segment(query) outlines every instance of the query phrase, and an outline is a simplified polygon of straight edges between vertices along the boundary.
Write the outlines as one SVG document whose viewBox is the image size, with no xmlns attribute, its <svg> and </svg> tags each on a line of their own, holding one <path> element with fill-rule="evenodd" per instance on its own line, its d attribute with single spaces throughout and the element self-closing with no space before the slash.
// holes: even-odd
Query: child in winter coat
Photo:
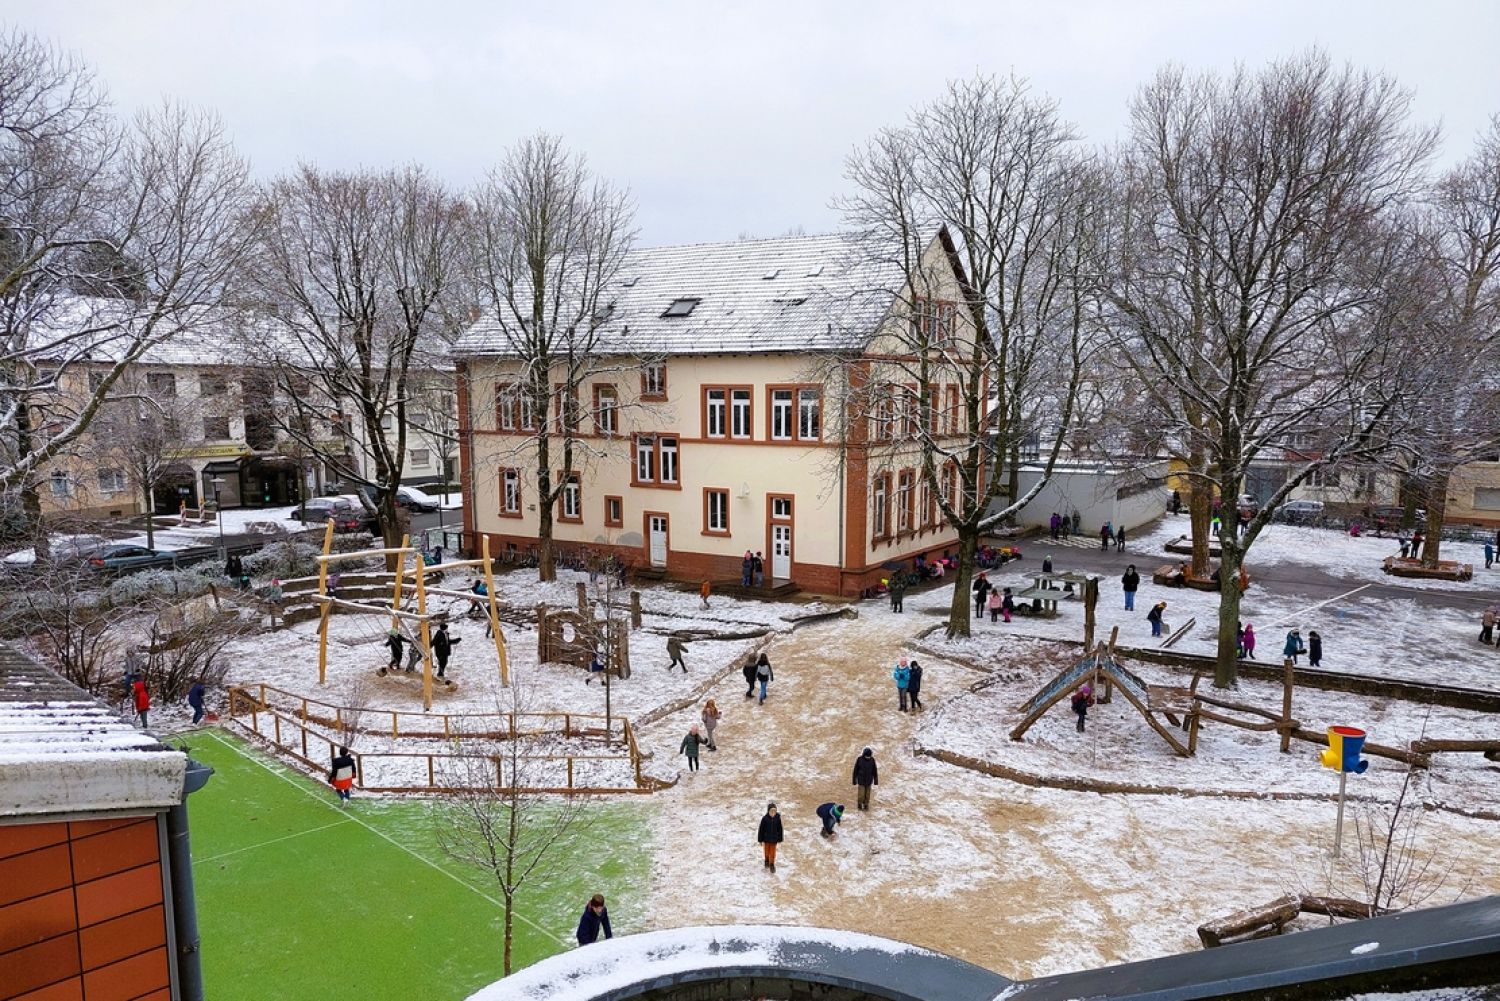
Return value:
<svg viewBox="0 0 1500 1001">
<path fill-rule="evenodd" d="M 612 932 L 604 896 L 596 893 L 591 899 L 581 917 L 575 936 L 580 946 L 591 944 L 597 941 L 601 929 L 606 939 L 612 938 Z"/>
<path fill-rule="evenodd" d="M 820 805 L 815 812 L 822 822 L 823 826 L 821 834 L 824 838 L 834 837 L 834 826 L 840 823 L 845 809 L 843 805 L 829 802 Z"/>
<path fill-rule="evenodd" d="M 759 704 L 764 704 L 768 693 L 768 683 L 775 679 L 767 656 L 762 651 L 757 660 L 755 670 L 755 677 L 759 684 Z"/>
<path fill-rule="evenodd" d="M 989 591 L 988 600 L 988 606 L 990 614 L 990 620 L 993 624 L 998 621 L 1002 607 L 1003 602 L 1002 593 L 997 589 Z"/>
<path fill-rule="evenodd" d="M 192 722 L 195 726 L 200 722 L 205 714 L 205 687 L 201 680 L 193 684 L 187 696 L 187 702 L 194 711 Z"/>
<path fill-rule="evenodd" d="M 748 699 L 754 697 L 754 690 L 757 673 L 757 664 L 755 660 L 751 659 L 747 659 L 742 669 L 742 674 L 747 683 L 747 690 L 744 697 Z"/>
<path fill-rule="evenodd" d="M 709 699 L 702 711 L 701 716 L 706 732 L 706 743 L 710 751 L 716 751 L 716 747 L 714 734 L 722 714 L 713 699 Z"/>
<path fill-rule="evenodd" d="M 1163 618 L 1166 606 L 1166 602 L 1159 602 L 1149 611 L 1147 617 L 1152 629 L 1152 637 L 1161 637 L 1163 629 Z"/>
<path fill-rule="evenodd" d="M 1085 721 L 1088 708 L 1093 702 L 1093 698 L 1090 685 L 1084 684 L 1073 694 L 1071 701 L 1071 707 L 1077 718 L 1076 730 L 1080 733 L 1085 732 Z"/>
<path fill-rule="evenodd" d="M 1244 630 L 1243 645 L 1246 659 L 1255 659 L 1254 651 L 1256 643 L 1256 639 L 1252 624 L 1247 623 Z"/>
<path fill-rule="evenodd" d="M 1287 635 L 1283 651 L 1284 657 L 1291 660 L 1295 666 L 1298 657 L 1305 649 L 1299 630 L 1294 628 Z"/>
<path fill-rule="evenodd" d="M 911 660 L 909 667 L 909 674 L 907 692 L 912 711 L 917 711 L 923 709 L 919 697 L 921 690 L 923 674 L 923 669 L 917 661 Z"/>
<path fill-rule="evenodd" d="M 146 728 L 148 724 L 147 720 L 150 707 L 150 697 L 144 680 L 137 678 L 133 684 L 133 703 L 141 728 Z"/>
<path fill-rule="evenodd" d="M 336 756 L 332 759 L 329 777 L 330 784 L 335 788 L 341 805 L 345 805 L 350 801 L 352 784 L 357 776 L 357 768 L 356 763 L 347 746 L 341 746 Z"/>
<path fill-rule="evenodd" d="M 908 689 L 910 672 L 907 659 L 902 657 L 892 674 L 898 693 L 899 711 L 906 712 L 908 708 Z"/>
<path fill-rule="evenodd" d="M 706 610 L 710 608 L 709 599 L 711 592 L 711 581 L 705 580 L 701 583 L 700 593 L 702 609 Z"/>
<path fill-rule="evenodd" d="M 1015 610 L 1013 595 L 1011 588 L 1005 588 L 1003 592 L 1001 609 L 1003 621 L 1007 624 L 1011 622 L 1011 618 Z"/>
<path fill-rule="evenodd" d="M 684 738 L 679 749 L 680 753 L 686 754 L 690 771 L 695 771 L 699 769 L 699 745 L 704 742 L 700 734 L 699 728 L 695 723 Z"/>
<path fill-rule="evenodd" d="M 774 873 L 777 847 L 784 839 L 783 823 L 775 803 L 771 801 L 768 805 L 766 814 L 762 818 L 758 829 L 757 840 L 763 847 L 764 867 Z"/>
<path fill-rule="evenodd" d="M 681 666 L 683 674 L 688 673 L 683 657 L 685 645 L 680 637 L 676 635 L 670 635 L 667 641 L 667 651 L 671 658 L 668 667 L 669 672 L 675 666 Z"/>
<path fill-rule="evenodd" d="M 1322 649 L 1321 636 L 1317 631 L 1314 630 L 1309 632 L 1307 650 L 1309 658 L 1309 665 L 1316 668 L 1320 665 Z"/>
</svg>

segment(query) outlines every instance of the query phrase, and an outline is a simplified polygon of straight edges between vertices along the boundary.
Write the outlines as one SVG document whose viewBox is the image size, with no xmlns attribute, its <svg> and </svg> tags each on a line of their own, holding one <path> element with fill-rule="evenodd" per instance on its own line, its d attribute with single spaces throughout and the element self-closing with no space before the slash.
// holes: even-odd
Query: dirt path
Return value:
<svg viewBox="0 0 1500 1001">
<path fill-rule="evenodd" d="M 716 752 L 704 751 L 700 772 L 685 772 L 678 787 L 653 797 L 656 848 L 651 896 L 645 908 L 649 927 L 755 922 L 817 925 L 880 934 L 935 948 L 1018 978 L 1196 948 L 1195 925 L 1232 909 L 1317 885 L 1328 819 L 1317 805 L 1164 797 L 1122 797 L 1028 789 L 911 755 L 911 737 L 924 716 L 899 713 L 891 670 L 908 642 L 937 619 L 925 614 L 894 616 L 866 605 L 859 621 L 808 628 L 778 642 L 767 651 L 777 673 L 764 707 L 744 698 L 743 680 L 734 675 L 712 693 L 724 713 Z M 923 657 L 926 715 L 977 678 L 972 670 Z M 776 801 L 787 833 L 775 875 L 764 870 L 754 834 L 767 802 Z M 697 710 L 668 717 L 643 733 L 643 745 L 661 760 L 680 762 L 678 746 Z M 881 779 L 869 814 L 854 810 L 852 762 L 866 745 L 875 750 Z M 849 807 L 836 839 L 821 839 L 815 808 L 830 799 Z M 1463 821 L 1433 817 L 1434 837 L 1457 844 L 1475 833 Z M 1471 850 L 1492 858 L 1500 842 L 1491 824 Z"/>
</svg>

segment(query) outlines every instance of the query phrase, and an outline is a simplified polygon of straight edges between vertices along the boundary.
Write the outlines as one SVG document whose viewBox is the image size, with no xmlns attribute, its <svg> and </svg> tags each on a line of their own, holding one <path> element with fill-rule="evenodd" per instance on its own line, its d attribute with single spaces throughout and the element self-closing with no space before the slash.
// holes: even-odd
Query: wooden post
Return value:
<svg viewBox="0 0 1500 1001">
<path fill-rule="evenodd" d="M 415 569 L 418 610 L 420 618 L 420 640 L 423 650 L 423 695 L 424 711 L 430 711 L 432 703 L 433 677 L 433 670 L 431 642 L 431 625 L 427 616 L 424 557 L 420 551 L 415 554 Z"/>
<path fill-rule="evenodd" d="M 587 614 L 589 610 L 587 591 L 587 586 L 585 582 L 580 581 L 576 583 L 576 590 L 578 610 L 580 613 Z"/>
<path fill-rule="evenodd" d="M 328 623 L 333 604 L 326 600 L 322 602 L 319 631 L 319 685 L 326 683 Z M 328 560 L 319 561 L 319 595 L 327 598 Z M 323 556 L 330 555 L 334 530 L 334 522 L 330 520 L 326 523 L 323 546 Z"/>
<path fill-rule="evenodd" d="M 1284 673 L 1283 677 L 1284 685 L 1280 753 L 1290 753 L 1292 714 L 1293 686 L 1294 682 L 1294 670 L 1293 661 L 1287 657 L 1284 661 Z"/>
<path fill-rule="evenodd" d="M 1098 579 L 1091 577 L 1084 582 L 1083 595 L 1085 607 L 1084 632 L 1084 647 L 1086 651 L 1093 647 L 1095 627 L 1095 613 L 1098 596 Z"/>
<path fill-rule="evenodd" d="M 409 535 L 403 535 L 401 545 L 403 552 L 398 555 L 396 566 L 392 608 L 393 613 L 401 608 L 402 601 L 405 567 L 405 551 L 409 545 Z M 395 630 L 399 629 L 399 617 L 393 614 L 390 621 L 389 630 Z M 418 576 L 419 582 L 421 577 L 419 568 Z"/>
<path fill-rule="evenodd" d="M 637 590 L 630 591 L 630 612 L 631 628 L 634 630 L 642 627 L 641 593 Z"/>
<path fill-rule="evenodd" d="M 498 668 L 502 687 L 509 687 L 508 661 L 503 635 L 498 615 L 498 608 L 495 590 L 492 559 L 490 554 L 489 539 L 488 535 L 481 535 L 481 556 L 488 595 L 488 612 L 497 654 Z"/>
</svg>

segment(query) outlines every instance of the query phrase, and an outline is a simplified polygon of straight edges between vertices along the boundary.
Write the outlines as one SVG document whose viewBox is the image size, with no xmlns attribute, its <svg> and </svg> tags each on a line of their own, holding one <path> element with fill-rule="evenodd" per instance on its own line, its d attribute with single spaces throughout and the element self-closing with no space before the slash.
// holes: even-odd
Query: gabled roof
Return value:
<svg viewBox="0 0 1500 1001">
<path fill-rule="evenodd" d="M 631 252 L 621 273 L 601 302 L 612 309 L 598 332 L 603 353 L 635 355 L 745 353 L 852 350 L 861 347 L 874 332 L 904 284 L 898 267 L 866 261 L 851 235 L 831 234 L 637 249 Z M 498 323 L 484 318 L 459 337 L 453 352 L 458 357 L 510 355 Z M 694 299 L 696 305 L 670 310 L 675 302 Z"/>
</svg>

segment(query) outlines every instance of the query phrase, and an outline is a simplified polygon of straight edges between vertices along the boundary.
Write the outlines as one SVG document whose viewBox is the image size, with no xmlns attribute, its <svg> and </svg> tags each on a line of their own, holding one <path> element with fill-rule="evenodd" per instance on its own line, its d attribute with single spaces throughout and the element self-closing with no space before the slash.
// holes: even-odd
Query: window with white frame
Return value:
<svg viewBox="0 0 1500 1001">
<path fill-rule="evenodd" d="M 926 475 L 920 477 L 920 525 L 925 528 L 934 524 L 936 520 L 935 515 L 936 507 L 935 496 Z"/>
<path fill-rule="evenodd" d="M 97 473 L 100 492 L 105 495 L 120 493 L 126 491 L 126 480 L 123 472 L 116 468 L 100 468 Z"/>
<path fill-rule="evenodd" d="M 655 472 L 656 444 L 654 436 L 644 435 L 636 438 L 636 481 L 643 483 L 654 483 L 656 478 Z"/>
<path fill-rule="evenodd" d="M 882 474 L 875 477 L 872 488 L 873 534 L 875 538 L 884 538 L 888 533 L 888 474 Z"/>
<path fill-rule="evenodd" d="M 660 455 L 660 478 L 662 483 L 672 484 L 678 482 L 678 438 L 662 436 L 658 438 Z"/>
<path fill-rule="evenodd" d="M 1342 477 L 1339 470 L 1325 467 L 1314 469 L 1310 481 L 1311 486 L 1322 488 L 1336 488 L 1341 486 Z"/>
<path fill-rule="evenodd" d="M 412 466 L 416 468 L 425 468 L 431 465 L 431 449 L 412 449 L 410 452 L 410 461 Z"/>
<path fill-rule="evenodd" d="M 727 391 L 722 388 L 707 388 L 705 392 L 705 433 L 708 438 L 724 438 L 727 433 Z"/>
<path fill-rule="evenodd" d="M 792 440 L 793 435 L 793 391 L 789 389 L 778 389 L 771 392 L 771 440 L 776 441 Z"/>
<path fill-rule="evenodd" d="M 729 530 L 729 491 L 725 489 L 707 489 L 705 493 L 705 532 L 719 534 L 727 534 Z"/>
<path fill-rule="evenodd" d="M 521 514 L 520 483 L 520 475 L 517 469 L 505 469 L 500 473 L 502 498 L 501 510 L 503 514 L 516 515 Z"/>
<path fill-rule="evenodd" d="M 536 417 L 534 403 L 531 392 L 524 387 L 520 393 L 520 425 L 522 430 L 536 430 Z"/>
<path fill-rule="evenodd" d="M 654 362 L 643 367 L 641 393 L 642 398 L 659 400 L 666 398 L 667 388 L 667 377 L 666 366 L 664 362 Z"/>
<path fill-rule="evenodd" d="M 175 398 L 177 395 L 176 378 L 174 373 L 148 373 L 146 377 L 147 390 L 150 397 L 158 400 Z"/>
<path fill-rule="evenodd" d="M 731 413 L 730 432 L 732 437 L 748 439 L 752 437 L 752 398 L 750 389 L 733 389 L 731 393 Z"/>
<path fill-rule="evenodd" d="M 380 426 L 382 430 L 389 431 L 393 429 L 394 425 L 394 416 L 388 413 L 381 416 L 380 421 Z"/>
<path fill-rule="evenodd" d="M 904 470 L 899 474 L 897 482 L 896 508 L 897 514 L 897 534 L 904 534 L 910 532 L 912 528 L 913 475 L 910 470 Z"/>
<path fill-rule="evenodd" d="M 578 521 L 582 519 L 582 507 L 580 483 L 577 474 L 572 474 L 564 484 L 561 500 L 561 516 L 563 520 Z"/>
<path fill-rule="evenodd" d="M 62 498 L 70 496 L 72 489 L 71 480 L 67 472 L 58 470 L 52 473 L 49 478 L 50 494 L 54 497 Z"/>
<path fill-rule="evenodd" d="M 516 386 L 508 384 L 497 387 L 496 395 L 497 429 L 504 431 L 514 431 L 517 427 L 517 411 L 518 395 Z"/>
<path fill-rule="evenodd" d="M 821 391 L 816 388 L 800 388 L 798 392 L 798 439 L 805 441 L 818 441 L 821 436 Z"/>
<path fill-rule="evenodd" d="M 601 435 L 612 435 L 618 433 L 618 394 L 614 385 L 599 385 L 594 387 L 595 403 L 595 420 L 596 432 Z"/>
</svg>

